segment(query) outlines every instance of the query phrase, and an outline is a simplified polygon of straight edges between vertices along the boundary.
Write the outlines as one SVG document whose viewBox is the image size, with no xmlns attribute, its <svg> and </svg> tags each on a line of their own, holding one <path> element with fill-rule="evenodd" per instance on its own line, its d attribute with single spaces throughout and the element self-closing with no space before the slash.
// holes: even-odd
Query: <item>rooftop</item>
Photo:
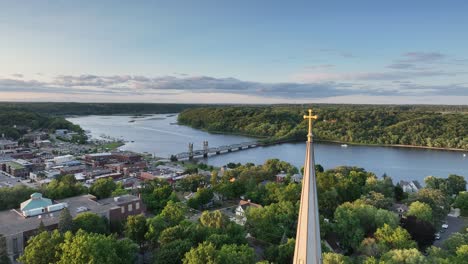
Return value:
<svg viewBox="0 0 468 264">
<path fill-rule="evenodd" d="M 58 223 L 59 219 L 60 211 L 50 213 L 46 213 L 39 216 L 25 218 L 18 209 L 0 211 L 0 233 L 6 236 L 30 230 L 36 229 L 42 221 L 46 226 Z M 112 198 L 105 199 L 96 201 L 96 197 L 87 193 L 86 195 L 77 196 L 56 201 L 59 203 L 67 203 L 70 212 L 73 217 L 82 212 L 87 211 L 102 215 L 111 209 L 125 202 L 139 199 L 138 197 L 130 195 L 123 195 L 117 202 Z"/>
</svg>

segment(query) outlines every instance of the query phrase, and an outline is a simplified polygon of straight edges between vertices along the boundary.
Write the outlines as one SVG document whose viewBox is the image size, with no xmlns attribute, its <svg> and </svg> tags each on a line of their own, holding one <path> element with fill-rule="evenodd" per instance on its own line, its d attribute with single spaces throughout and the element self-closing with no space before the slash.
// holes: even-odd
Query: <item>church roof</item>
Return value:
<svg viewBox="0 0 468 264">
<path fill-rule="evenodd" d="M 43 198 L 41 193 L 37 193 L 37 192 L 30 195 L 31 199 L 28 200 L 22 203 L 20 207 L 21 211 L 25 211 L 38 208 L 45 207 L 52 205 L 52 200 L 47 198 Z"/>
</svg>

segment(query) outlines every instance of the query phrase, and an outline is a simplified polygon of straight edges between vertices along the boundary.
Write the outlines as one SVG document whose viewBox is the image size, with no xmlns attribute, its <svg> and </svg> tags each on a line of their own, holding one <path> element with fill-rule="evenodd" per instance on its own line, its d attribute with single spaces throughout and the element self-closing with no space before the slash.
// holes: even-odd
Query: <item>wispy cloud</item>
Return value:
<svg viewBox="0 0 468 264">
<path fill-rule="evenodd" d="M 303 82 L 268 83 L 244 81 L 233 78 L 217 78 L 205 76 L 185 77 L 186 78 L 170 76 L 154 77 L 123 75 L 105 76 L 93 75 L 59 76 L 48 82 L 29 80 L 0 79 L 0 92 L 49 93 L 91 95 L 127 96 L 166 95 L 201 94 L 232 94 L 246 96 L 269 98 L 300 99 L 325 98 L 341 96 L 362 95 L 370 96 L 439 95 L 468 96 L 468 87 L 464 84 L 432 85 L 423 85 L 414 83 L 410 81 L 400 81 L 401 77 L 409 78 L 410 73 L 404 72 L 398 72 L 393 74 L 383 73 L 363 74 L 355 76 L 351 75 L 346 78 L 342 76 L 322 76 L 322 80 Z M 380 85 L 375 85 L 370 83 L 358 82 L 360 80 L 394 80 Z M 335 78 L 341 81 L 331 81 Z"/>
</svg>

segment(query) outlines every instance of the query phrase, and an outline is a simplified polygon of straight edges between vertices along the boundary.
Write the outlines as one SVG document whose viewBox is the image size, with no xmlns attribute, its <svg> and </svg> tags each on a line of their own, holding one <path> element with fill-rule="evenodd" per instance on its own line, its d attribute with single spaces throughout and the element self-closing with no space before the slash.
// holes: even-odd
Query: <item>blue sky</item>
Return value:
<svg viewBox="0 0 468 264">
<path fill-rule="evenodd" d="M 468 4 L 463 1 L 208 1 L 64 1 L 0 1 L 0 101 L 103 101 L 233 103 L 294 103 L 317 102 L 356 103 L 423 103 L 466 104 L 468 100 Z"/>
</svg>

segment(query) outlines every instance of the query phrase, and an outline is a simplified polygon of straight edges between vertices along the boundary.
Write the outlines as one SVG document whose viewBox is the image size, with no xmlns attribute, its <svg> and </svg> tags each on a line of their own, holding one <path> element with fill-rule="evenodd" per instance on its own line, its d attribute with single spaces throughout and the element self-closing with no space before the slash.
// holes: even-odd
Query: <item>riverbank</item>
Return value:
<svg viewBox="0 0 468 264">
<path fill-rule="evenodd" d="M 317 142 L 342 144 L 364 146 L 368 146 L 391 147 L 404 148 L 423 149 L 436 150 L 451 151 L 464 152 L 468 152 L 468 149 L 448 148 L 437 147 L 421 146 L 413 145 L 391 144 L 375 144 L 369 143 L 349 142 L 343 141 L 331 140 L 313 139 Z M 229 135 L 242 136 L 254 138 L 259 140 L 258 142 L 263 146 L 268 146 L 287 143 L 292 143 L 303 142 L 302 140 L 290 139 L 282 139 L 276 140 L 263 137 L 254 136 L 246 133 L 223 132 L 221 131 L 211 131 L 203 129 L 198 129 L 206 132 L 214 134 L 220 134 Z M 187 126 L 183 124 L 179 125 Z"/>
</svg>

